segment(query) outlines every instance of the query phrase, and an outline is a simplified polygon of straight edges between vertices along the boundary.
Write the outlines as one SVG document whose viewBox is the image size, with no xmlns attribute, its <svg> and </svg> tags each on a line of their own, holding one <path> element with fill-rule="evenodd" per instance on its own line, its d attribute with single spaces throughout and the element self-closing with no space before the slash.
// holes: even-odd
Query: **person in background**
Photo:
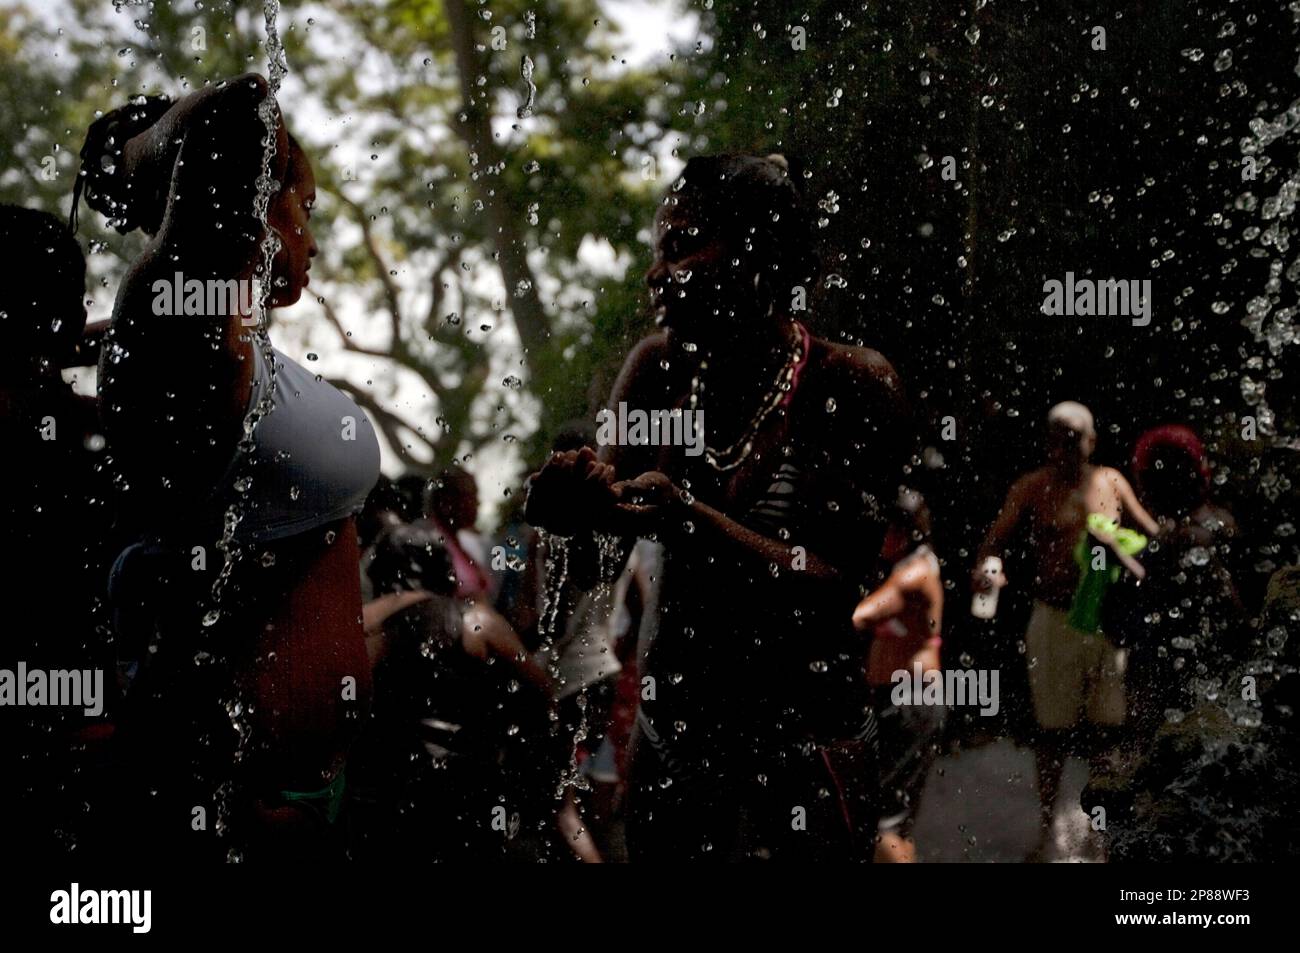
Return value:
<svg viewBox="0 0 1300 953">
<path fill-rule="evenodd" d="M 46 212 L 0 204 L 0 255 L 9 270 L 0 287 L 0 329 L 6 335 L 0 353 L 0 440 L 11 460 L 0 475 L 4 532 L 9 555 L 0 578 L 6 621 L 0 647 L 0 669 L 13 673 L 20 662 L 30 671 L 73 670 L 101 673 L 100 711 L 88 718 L 80 707 L 14 706 L 12 697 L 0 709 L 0 817 L 6 818 L 6 839 L 17 856 L 58 856 L 79 845 L 86 854 L 83 805 L 103 806 L 85 786 L 86 774 L 75 751 L 101 750 L 116 696 L 112 647 L 102 612 L 112 518 L 112 488 L 105 474 L 102 431 L 94 399 L 77 395 L 61 376 L 61 369 L 79 362 L 75 353 L 85 325 L 85 263 L 81 248 L 65 223 Z"/>
<path fill-rule="evenodd" d="M 1216 556 L 1225 561 L 1237 535 L 1237 524 L 1231 512 L 1210 499 L 1210 469 L 1204 445 L 1195 431 L 1184 425 L 1170 424 L 1152 428 L 1141 435 L 1134 446 L 1132 467 L 1138 495 L 1160 522 L 1174 528 L 1185 528 L 1200 545 L 1212 547 Z"/>
<path fill-rule="evenodd" d="M 519 726 L 544 724 L 551 686 L 547 674 L 528 657 L 516 635 L 498 616 L 481 616 L 455 596 L 456 578 L 440 533 L 425 523 L 392 527 L 376 542 L 369 572 L 378 601 L 367 606 L 367 627 L 375 636 L 375 705 L 364 748 L 364 784 L 359 790 L 368 794 L 360 853 L 364 861 L 391 860 L 482 862 L 504 856 L 526 817 L 544 826 L 553 821 L 539 805 L 550 804 L 548 741 Z"/>
<path fill-rule="evenodd" d="M 367 570 L 370 561 L 373 557 L 374 545 L 384 532 L 403 523 L 403 503 L 401 495 L 393 481 L 381 474 L 357 517 L 358 542 L 361 552 L 360 569 L 362 580 L 361 584 L 363 603 L 367 603 L 375 598 Z"/>
<path fill-rule="evenodd" d="M 442 470 L 426 487 L 423 508 L 424 518 L 441 534 L 450 556 L 457 582 L 456 596 L 463 600 L 493 600 L 493 579 L 486 570 L 490 563 L 488 550 L 476 528 L 479 509 L 479 496 L 476 482 L 472 474 L 457 465 Z"/>
<path fill-rule="evenodd" d="M 1047 416 L 1047 464 L 1021 477 L 1011 487 L 1000 512 L 980 548 L 972 579 L 976 591 L 1008 584 L 1005 575 L 991 577 L 982 567 L 989 557 L 1002 558 L 1014 538 L 1023 537 L 1034 569 L 1028 586 L 1035 602 L 1025 637 L 1031 695 L 1038 728 L 1034 741 L 1040 800 L 1040 840 L 1032 856 L 1043 857 L 1048 849 L 1062 772 L 1074 729 L 1084 719 L 1094 724 L 1115 727 L 1125 719 L 1124 673 L 1127 653 L 1094 626 L 1110 570 L 1133 563 L 1127 540 L 1134 538 L 1120 532 L 1122 518 L 1129 517 L 1146 533 L 1154 536 L 1160 528 L 1138 501 L 1128 481 L 1117 470 L 1089 462 L 1097 441 L 1092 413 L 1081 403 L 1066 401 L 1053 406 Z M 1097 545 L 1103 547 L 1104 576 L 1092 577 Z"/>
<path fill-rule="evenodd" d="M 896 517 L 886 536 L 881 555 L 892 567 L 884 583 L 864 598 L 852 615 L 855 628 L 872 636 L 866 676 L 873 692 L 879 731 L 883 806 L 875 855 L 876 862 L 914 863 L 917 849 L 911 834 L 924 785 L 942 734 L 946 711 L 943 706 L 925 705 L 910 697 L 913 671 L 941 671 L 940 653 L 944 596 L 939 562 L 930 545 L 930 515 L 921 494 L 905 488 L 900 491 Z M 895 673 L 902 671 L 909 678 L 901 684 L 908 694 L 899 702 L 895 697 Z"/>
<path fill-rule="evenodd" d="M 1204 447 L 1194 431 L 1182 425 L 1165 425 L 1145 431 L 1134 445 L 1133 470 L 1137 491 L 1164 527 L 1159 544 L 1143 558 L 1149 579 L 1140 587 L 1122 587 L 1107 614 L 1115 631 L 1123 634 L 1131 641 L 1129 674 L 1136 745 L 1144 744 L 1164 720 L 1190 709 L 1196 702 L 1189 680 L 1221 676 L 1230 661 L 1239 656 L 1250 636 L 1245 613 L 1228 562 L 1237 531 L 1232 514 L 1209 499 L 1209 467 Z"/>
</svg>

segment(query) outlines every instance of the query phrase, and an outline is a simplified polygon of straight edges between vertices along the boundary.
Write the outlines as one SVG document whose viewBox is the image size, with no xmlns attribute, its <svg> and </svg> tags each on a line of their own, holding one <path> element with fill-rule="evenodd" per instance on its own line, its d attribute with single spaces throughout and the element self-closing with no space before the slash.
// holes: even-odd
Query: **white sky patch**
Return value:
<svg viewBox="0 0 1300 953">
<path fill-rule="evenodd" d="M 699 41 L 699 16 L 692 11 L 683 11 L 676 2 L 649 2 L 645 0 L 602 0 L 600 6 L 608 17 L 619 27 L 620 34 L 615 43 L 622 47 L 620 60 L 626 61 L 627 67 L 636 68 L 665 59 L 680 46 Z"/>
<path fill-rule="evenodd" d="M 576 256 L 591 269 L 593 275 L 621 280 L 632 262 L 632 256 L 626 253 L 619 254 L 610 242 L 604 237 L 597 238 L 588 234 L 581 240 Z"/>
<path fill-rule="evenodd" d="M 528 436 L 539 422 L 538 397 L 502 383 L 509 376 L 528 382 L 527 368 L 521 366 L 519 339 L 507 310 L 515 292 L 502 286 L 498 268 L 481 256 L 469 255 L 470 270 L 460 275 L 475 301 L 467 308 L 452 287 L 443 303 L 443 313 L 459 312 L 462 334 L 485 344 L 490 375 L 471 412 L 473 431 L 492 436 L 467 464 L 480 483 L 485 525 L 527 468 L 514 441 Z M 387 313 L 370 307 L 357 289 L 327 281 L 319 268 L 299 305 L 275 313 L 271 335 L 276 346 L 318 375 L 350 381 L 430 437 L 438 437 L 438 401 L 418 375 L 387 360 L 348 352 L 314 298 L 325 293 L 355 345 L 386 348 L 391 331 Z M 393 117 L 327 110 L 312 88 L 313 76 L 301 74 L 291 57 L 282 92 L 289 125 L 310 153 L 342 170 L 343 191 L 367 209 L 378 169 L 396 160 L 391 147 L 372 147 L 374 134 L 394 127 Z M 613 55 L 595 66 L 598 75 L 611 76 L 663 62 L 680 49 L 693 50 L 701 41 L 699 15 L 684 10 L 679 0 L 598 0 L 602 19 L 616 29 L 608 39 Z M 622 279 L 636 256 L 617 252 L 604 237 L 588 235 L 582 239 L 575 262 L 549 262 L 545 245 L 528 249 L 543 304 L 557 328 L 569 328 L 589 318 L 600 281 Z M 346 60 L 363 94 L 381 91 L 394 83 L 383 57 L 364 48 L 355 25 L 325 3 L 309 2 L 281 7 L 280 34 L 306 37 L 315 53 L 335 62 Z M 406 258 L 389 258 L 404 310 L 403 336 L 417 335 L 429 302 L 428 270 L 433 254 L 413 249 Z M 491 124 L 503 143 L 512 143 L 551 124 L 544 116 L 519 119 L 514 112 L 522 100 L 523 82 L 516 72 L 512 82 L 498 91 Z M 652 138 L 654 166 L 648 176 L 641 151 L 630 154 L 626 182 L 663 192 L 680 171 L 681 162 L 670 154 L 677 138 Z M 109 317 L 122 270 L 117 256 L 90 254 L 87 294 L 91 320 Z M 131 93 L 156 89 L 178 96 L 219 78 L 208 74 L 208 64 L 195 64 L 184 78 L 150 74 L 144 90 L 104 89 L 105 109 L 118 105 Z M 70 35 L 89 35 L 88 25 L 77 23 L 67 0 L 0 0 L 0 8 L 25 7 L 30 15 L 53 20 Z M 343 250 L 360 242 L 360 229 L 342 209 L 330 231 L 317 233 L 322 245 L 320 265 L 337 261 Z M 453 113 L 420 130 L 403 129 L 402 138 L 417 148 L 456 138 Z M 447 82 L 445 52 L 429 48 L 407 65 L 438 86 Z M 115 12 L 108 3 L 94 15 L 128 28 L 132 19 L 147 15 L 145 5 L 128 4 Z M 254 8 L 237 11 L 240 32 L 262 34 L 260 12 Z M 86 368 L 67 373 L 82 393 L 93 393 L 96 369 Z M 404 465 L 385 443 L 382 468 L 391 475 L 401 474 Z M 65 41 L 55 38 L 45 55 L 67 69 Z M 73 161 L 82 136 L 75 130 L 62 145 L 63 161 Z M 128 256 L 142 239 L 137 236 L 120 239 Z M 386 228 L 382 217 L 373 226 L 382 247 Z M 421 209 L 392 209 L 393 215 L 420 214 Z M 261 58 L 247 68 L 266 71 Z M 538 42 L 543 42 L 545 24 L 540 22 Z M 512 56 L 523 54 L 512 40 Z M 416 456 L 427 456 L 417 442 Z"/>
</svg>

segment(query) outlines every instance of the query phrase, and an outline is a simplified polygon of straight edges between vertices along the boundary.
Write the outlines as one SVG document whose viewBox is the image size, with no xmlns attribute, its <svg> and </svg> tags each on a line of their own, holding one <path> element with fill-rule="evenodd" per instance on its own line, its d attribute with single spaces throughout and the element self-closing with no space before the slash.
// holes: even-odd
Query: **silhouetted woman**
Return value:
<svg viewBox="0 0 1300 953">
<path fill-rule="evenodd" d="M 303 292 L 316 245 L 308 226 L 316 189 L 308 158 L 286 130 L 263 78 L 250 73 L 177 100 L 139 99 L 95 122 L 83 148 L 79 191 L 122 232 L 141 228 L 151 239 L 122 282 L 100 362 L 100 397 L 109 445 L 130 523 L 141 540 L 115 566 L 114 590 L 122 611 L 148 620 L 134 629 L 154 645 L 137 647 L 142 666 L 137 697 L 149 699 L 149 737 L 138 754 L 151 766 L 164 756 L 182 767 L 149 811 L 156 823 L 190 837 L 195 806 L 206 808 L 210 831 L 216 819 L 248 821 L 254 850 L 316 850 L 342 802 L 345 755 L 370 679 L 362 631 L 357 539 L 352 517 L 378 476 L 378 444 L 364 415 L 348 398 L 279 352 L 256 329 L 255 288 L 266 230 L 255 212 L 267 133 L 258 107 L 269 105 L 274 137 L 267 225 L 280 241 L 269 275 L 269 307 L 291 306 Z M 228 796 L 231 758 L 239 765 L 242 796 Z M 227 552 L 234 568 L 220 579 Z"/>
<path fill-rule="evenodd" d="M 899 380 L 880 353 L 814 338 L 797 315 L 813 287 L 812 222 L 783 157 L 719 156 L 692 159 L 664 199 L 655 220 L 655 258 L 647 278 L 663 327 L 634 346 L 608 401 L 611 409 L 703 411 L 704 446 L 626 445 L 558 454 L 530 481 L 529 518 L 554 533 L 572 537 L 571 566 L 589 566 L 593 532 L 658 537 L 666 546 L 657 633 L 640 651 L 644 662 L 637 745 L 630 771 L 628 841 L 633 859 L 820 859 L 870 856 L 875 832 L 870 699 L 862 677 L 863 645 L 850 623 L 862 580 L 874 564 L 909 451 L 910 427 Z"/>
</svg>

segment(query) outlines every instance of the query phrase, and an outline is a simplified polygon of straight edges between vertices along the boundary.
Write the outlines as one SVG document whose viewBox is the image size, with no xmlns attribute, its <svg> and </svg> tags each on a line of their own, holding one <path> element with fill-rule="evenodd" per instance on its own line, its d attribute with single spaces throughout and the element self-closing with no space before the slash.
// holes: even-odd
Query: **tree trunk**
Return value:
<svg viewBox="0 0 1300 953">
<path fill-rule="evenodd" d="M 479 176 L 476 180 L 476 192 L 486 208 L 506 293 L 506 300 L 525 353 L 526 367 L 535 374 L 539 360 L 548 349 L 550 338 L 550 321 L 540 299 L 537 282 L 526 260 L 527 247 L 518 225 L 524 211 L 510 201 L 499 178 L 495 196 L 484 168 L 497 168 L 503 161 L 503 153 L 492 138 L 491 117 L 475 97 L 475 78 L 486 73 L 475 46 L 472 15 L 465 0 L 445 0 L 444 4 L 449 24 L 466 119 L 456 126 L 465 143 L 478 155 Z M 522 283 L 525 291 L 518 293 Z"/>
</svg>

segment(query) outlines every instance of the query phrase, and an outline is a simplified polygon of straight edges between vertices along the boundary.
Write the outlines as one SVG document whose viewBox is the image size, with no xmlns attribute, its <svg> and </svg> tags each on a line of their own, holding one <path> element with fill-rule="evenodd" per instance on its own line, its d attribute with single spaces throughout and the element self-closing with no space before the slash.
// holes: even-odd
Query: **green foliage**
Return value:
<svg viewBox="0 0 1300 953">
<path fill-rule="evenodd" d="M 278 20 L 291 70 L 279 97 L 289 125 L 313 159 L 319 195 L 313 225 L 322 252 L 312 271 L 311 299 L 275 318 L 282 331 L 327 357 L 357 352 L 340 382 L 358 395 L 407 467 L 437 466 L 513 435 L 513 454 L 532 459 L 566 419 L 589 414 L 594 382 L 611 380 L 634 328 L 644 328 L 641 276 L 649 251 L 639 237 L 666 182 L 641 179 L 640 158 L 657 147 L 672 125 L 663 95 L 668 71 L 611 66 L 617 37 L 592 0 L 464 4 L 473 47 L 470 59 L 458 57 L 445 0 L 392 0 L 385 4 L 331 0 L 302 11 L 286 2 Z M 3 156 L 0 197 L 66 214 L 85 128 L 98 111 L 116 107 L 135 92 L 176 95 L 249 69 L 265 71 L 262 10 L 249 3 L 123 5 L 117 10 L 93 0 L 71 0 L 75 23 L 54 23 L 34 8 L 0 8 L 0 121 Z M 91 267 L 110 291 L 142 239 L 104 231 L 99 216 L 82 209 L 82 235 L 91 238 Z M 627 269 L 622 277 L 594 273 L 578 252 L 584 240 L 607 241 Z M 533 115 L 518 120 L 523 55 L 535 63 Z M 515 251 L 526 265 L 525 288 L 505 287 L 502 256 Z M 484 112 L 493 134 L 487 148 L 476 147 L 469 127 Z M 523 356 L 514 340 L 524 318 L 531 320 L 535 346 Z M 56 155 L 58 179 L 40 180 L 41 157 Z M 494 49 L 495 26 L 504 27 L 505 49 Z M 535 36 L 528 38 L 525 13 L 535 14 Z M 502 383 L 509 374 L 523 379 L 518 390 Z"/>
</svg>

